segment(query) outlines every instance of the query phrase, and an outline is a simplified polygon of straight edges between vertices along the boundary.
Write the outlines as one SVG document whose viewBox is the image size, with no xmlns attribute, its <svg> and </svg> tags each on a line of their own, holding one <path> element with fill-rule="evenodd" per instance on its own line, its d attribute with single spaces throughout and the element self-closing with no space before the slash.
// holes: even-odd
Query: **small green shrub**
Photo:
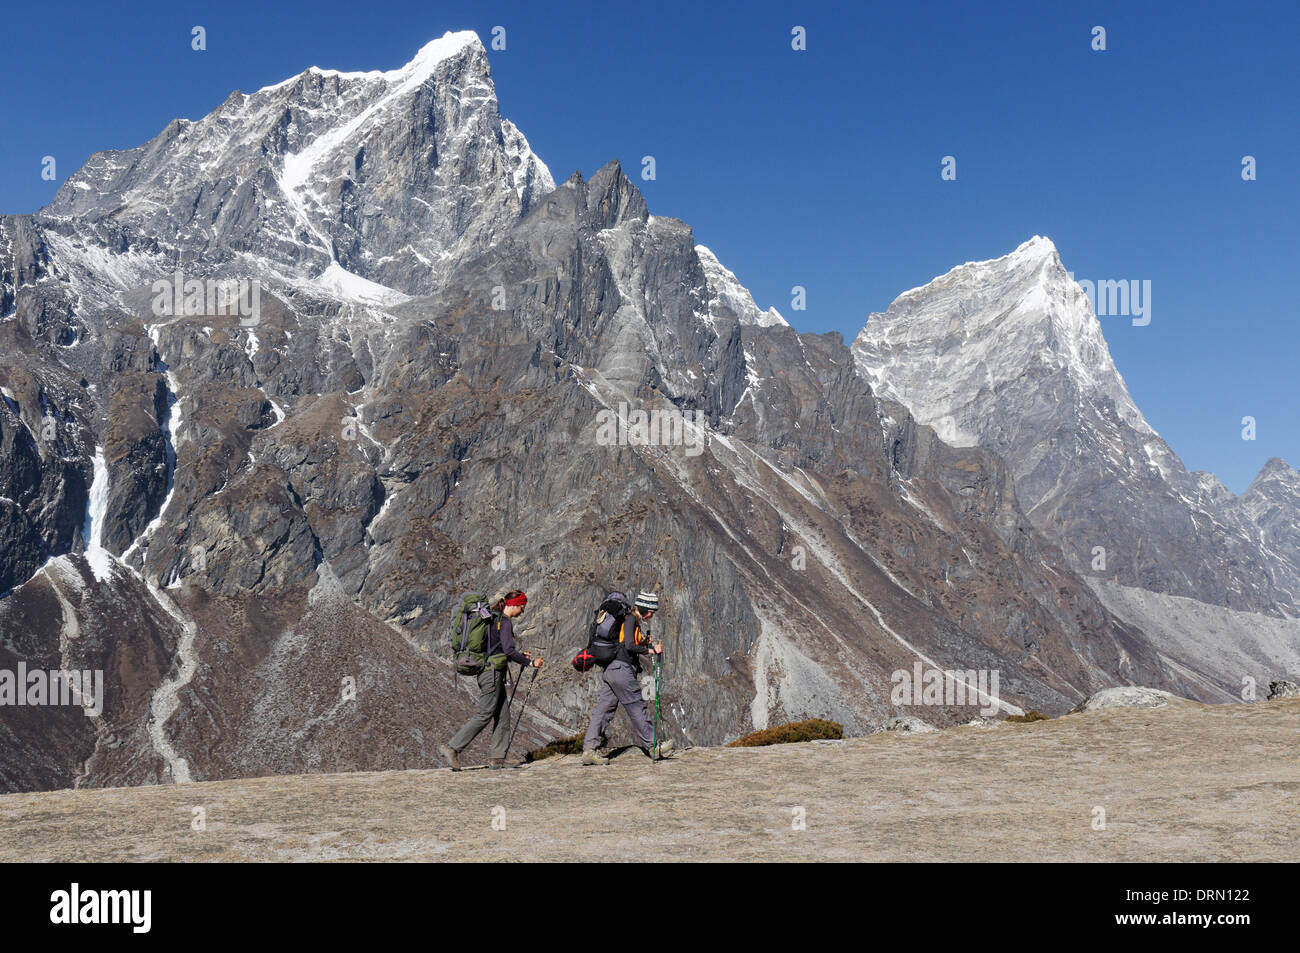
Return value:
<svg viewBox="0 0 1300 953">
<path fill-rule="evenodd" d="M 524 763 L 531 763 L 553 756 L 569 754 L 582 754 L 585 734 L 577 734 L 570 737 L 554 741 L 543 747 L 530 752 L 525 756 Z"/>
<path fill-rule="evenodd" d="M 1036 710 L 1031 709 L 1025 715 L 1010 715 L 1004 721 L 1014 723 L 1027 723 L 1042 720 L 1048 720 L 1050 716 L 1048 716 Z"/>
<path fill-rule="evenodd" d="M 809 719 L 803 721 L 775 726 L 742 737 L 730 743 L 727 747 L 745 747 L 792 743 L 826 739 L 840 739 L 844 738 L 842 724 L 822 719 Z"/>
</svg>

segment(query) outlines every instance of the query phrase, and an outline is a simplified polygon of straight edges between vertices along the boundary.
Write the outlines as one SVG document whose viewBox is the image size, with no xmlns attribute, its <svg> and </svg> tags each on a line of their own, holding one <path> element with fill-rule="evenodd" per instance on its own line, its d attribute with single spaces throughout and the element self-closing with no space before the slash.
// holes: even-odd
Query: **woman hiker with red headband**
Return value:
<svg viewBox="0 0 1300 953">
<path fill-rule="evenodd" d="M 491 606 L 493 624 L 489 625 L 485 653 L 489 663 L 477 677 L 480 693 L 478 712 L 456 733 L 448 744 L 440 746 L 440 753 L 449 763 L 453 771 L 460 770 L 459 755 L 490 721 L 494 727 L 489 768 L 504 768 L 509 737 L 509 719 L 501 717 L 506 698 L 506 668 L 510 661 L 542 668 L 543 658 L 532 659 L 530 653 L 519 651 L 515 645 L 512 620 L 523 613 L 527 603 L 525 592 L 512 590 Z"/>
</svg>

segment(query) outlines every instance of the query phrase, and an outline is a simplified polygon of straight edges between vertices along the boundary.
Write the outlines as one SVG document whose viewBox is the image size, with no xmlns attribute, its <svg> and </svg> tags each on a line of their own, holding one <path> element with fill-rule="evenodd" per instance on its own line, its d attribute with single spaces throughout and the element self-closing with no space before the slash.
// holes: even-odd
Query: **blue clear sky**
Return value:
<svg viewBox="0 0 1300 953">
<path fill-rule="evenodd" d="M 1151 279 L 1152 323 L 1139 329 L 1122 317 L 1101 318 L 1111 350 L 1141 410 L 1191 468 L 1212 470 L 1239 493 L 1270 455 L 1300 467 L 1298 300 L 1294 277 L 1300 242 L 1300 141 L 1295 51 L 1300 9 L 1292 3 L 1041 3 L 778 4 L 628 4 L 623 12 L 592 3 L 227 3 L 58 3 L 9 5 L 4 26 L 6 94 L 0 101 L 0 212 L 31 212 L 49 201 L 57 185 L 40 180 L 41 157 L 55 155 L 61 181 L 96 150 L 140 145 L 174 117 L 201 118 L 236 88 L 250 91 L 315 65 L 350 70 L 394 68 L 447 29 L 506 27 L 507 50 L 490 54 L 502 112 L 517 123 L 558 180 L 617 157 L 635 178 L 647 153 L 656 156 L 658 180 L 640 183 L 653 213 L 683 218 L 755 294 L 760 306 L 776 305 L 799 330 L 855 335 L 870 312 L 960 262 L 1002 255 L 1036 232 L 1052 237 L 1076 277 Z M 1258 440 L 1242 441 L 1240 420 L 1248 414 L 1258 419 Z M 807 27 L 807 52 L 790 50 L 791 27 Z M 808 288 L 808 310 L 789 309 L 794 284 Z M 207 52 L 190 51 L 190 29 L 207 28 Z M 1241 181 L 1241 158 L 1257 157 L 1258 181 Z M 957 157 L 957 181 L 939 179 L 943 155 Z M 1107 29 L 1107 51 L 1089 49 L 1095 24 Z"/>
</svg>

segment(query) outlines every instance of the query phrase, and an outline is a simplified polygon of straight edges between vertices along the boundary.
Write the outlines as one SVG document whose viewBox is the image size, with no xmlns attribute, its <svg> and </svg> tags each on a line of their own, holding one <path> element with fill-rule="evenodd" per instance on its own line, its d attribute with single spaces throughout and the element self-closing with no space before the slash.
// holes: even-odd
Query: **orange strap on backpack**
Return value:
<svg viewBox="0 0 1300 953">
<path fill-rule="evenodd" d="M 625 618 L 619 634 L 619 642 L 623 644 L 627 627 L 630 622 L 633 626 L 633 646 L 639 646 L 646 641 L 644 634 L 639 625 L 639 621 L 633 614 L 629 613 Z"/>
</svg>

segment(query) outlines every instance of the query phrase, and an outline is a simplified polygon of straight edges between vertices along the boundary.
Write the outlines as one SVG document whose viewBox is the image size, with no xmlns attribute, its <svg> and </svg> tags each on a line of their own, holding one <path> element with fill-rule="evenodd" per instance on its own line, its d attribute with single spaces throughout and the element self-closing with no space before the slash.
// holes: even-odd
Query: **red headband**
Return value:
<svg viewBox="0 0 1300 953">
<path fill-rule="evenodd" d="M 521 592 L 518 596 L 511 599 L 507 599 L 504 604 L 507 606 L 517 606 L 521 607 L 526 605 L 527 601 L 526 594 Z"/>
</svg>

